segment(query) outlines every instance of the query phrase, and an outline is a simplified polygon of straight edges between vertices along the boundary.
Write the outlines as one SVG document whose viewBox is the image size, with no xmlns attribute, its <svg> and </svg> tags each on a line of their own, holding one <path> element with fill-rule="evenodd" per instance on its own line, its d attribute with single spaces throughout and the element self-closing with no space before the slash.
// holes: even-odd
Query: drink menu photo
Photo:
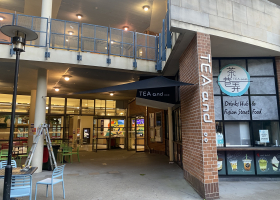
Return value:
<svg viewBox="0 0 280 200">
<path fill-rule="evenodd" d="M 227 152 L 227 167 L 228 175 L 255 175 L 255 174 L 254 155 L 252 151 L 231 151 Z"/>
</svg>

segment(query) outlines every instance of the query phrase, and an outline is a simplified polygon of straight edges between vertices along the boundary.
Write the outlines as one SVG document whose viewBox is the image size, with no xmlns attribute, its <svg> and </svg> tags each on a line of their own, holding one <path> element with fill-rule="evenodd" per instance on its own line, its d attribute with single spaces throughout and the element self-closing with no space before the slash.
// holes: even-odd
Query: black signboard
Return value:
<svg viewBox="0 0 280 200">
<path fill-rule="evenodd" d="M 175 104 L 175 93 L 176 87 L 167 87 L 163 88 L 159 88 L 145 89 L 141 89 L 137 90 L 137 95 L 135 96 L 141 98 L 151 100 L 168 103 Z"/>
<path fill-rule="evenodd" d="M 280 175 L 280 168 L 279 164 L 280 158 L 280 151 L 256 151 L 255 156 L 256 161 L 257 173 L 259 175 Z"/>
<path fill-rule="evenodd" d="M 254 159 L 254 155 L 252 151 L 228 151 L 227 154 L 227 165 L 228 175 L 255 175 L 255 168 Z"/>
</svg>

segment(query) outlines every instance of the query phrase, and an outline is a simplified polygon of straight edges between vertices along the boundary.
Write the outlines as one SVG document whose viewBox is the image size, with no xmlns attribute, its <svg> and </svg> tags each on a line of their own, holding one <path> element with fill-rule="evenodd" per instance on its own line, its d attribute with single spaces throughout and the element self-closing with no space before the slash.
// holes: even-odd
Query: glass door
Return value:
<svg viewBox="0 0 280 200">
<path fill-rule="evenodd" d="M 128 126 L 128 150 L 134 150 L 136 149 L 135 144 L 135 137 L 136 139 L 135 135 L 136 135 L 135 129 L 136 131 L 135 126 L 135 122 L 136 118 L 128 118 L 129 121 Z"/>
<path fill-rule="evenodd" d="M 117 118 L 119 119 L 113 119 L 112 117 L 111 122 L 111 126 L 110 143 L 110 148 L 113 149 L 124 149 L 126 148 L 125 143 L 125 129 L 126 131 L 125 124 L 125 119 Z"/>
<path fill-rule="evenodd" d="M 145 129 L 144 131 L 145 124 L 144 117 L 137 117 L 136 120 L 136 149 L 137 152 L 143 152 L 145 149 L 145 138 L 144 140 L 145 136 L 144 137 Z"/>
<path fill-rule="evenodd" d="M 99 150 L 110 149 L 110 144 L 109 146 L 110 138 L 110 134 L 111 120 L 109 119 L 97 119 L 97 128 L 95 129 L 96 141 L 96 149 Z"/>
</svg>

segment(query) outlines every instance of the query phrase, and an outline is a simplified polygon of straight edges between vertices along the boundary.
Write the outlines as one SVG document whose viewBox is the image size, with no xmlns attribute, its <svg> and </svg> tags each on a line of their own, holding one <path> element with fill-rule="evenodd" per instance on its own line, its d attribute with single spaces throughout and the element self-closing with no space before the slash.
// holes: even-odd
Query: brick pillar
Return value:
<svg viewBox="0 0 280 200">
<path fill-rule="evenodd" d="M 211 51 L 211 46 L 210 35 L 207 34 L 197 33 L 192 40 L 185 51 L 180 58 L 179 67 L 180 81 L 196 84 L 192 86 L 184 86 L 180 88 L 181 108 L 182 135 L 183 153 L 183 157 L 184 177 L 193 187 L 198 192 L 202 198 L 209 199 L 214 199 L 219 198 L 218 176 L 217 163 L 216 133 L 215 128 L 214 102 L 213 87 L 213 81 Z"/>
</svg>

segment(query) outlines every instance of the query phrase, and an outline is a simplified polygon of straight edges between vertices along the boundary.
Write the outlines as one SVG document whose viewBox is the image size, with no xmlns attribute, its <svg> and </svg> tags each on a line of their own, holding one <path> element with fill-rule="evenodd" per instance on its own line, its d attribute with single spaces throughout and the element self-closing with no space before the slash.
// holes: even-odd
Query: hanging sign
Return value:
<svg viewBox="0 0 280 200">
<path fill-rule="evenodd" d="M 244 94 L 248 89 L 250 85 L 250 76 L 248 72 L 243 68 L 239 66 L 234 64 L 230 64 L 221 69 L 221 71 L 218 77 L 218 86 L 219 84 L 221 91 L 230 96 L 240 96 Z"/>
</svg>

